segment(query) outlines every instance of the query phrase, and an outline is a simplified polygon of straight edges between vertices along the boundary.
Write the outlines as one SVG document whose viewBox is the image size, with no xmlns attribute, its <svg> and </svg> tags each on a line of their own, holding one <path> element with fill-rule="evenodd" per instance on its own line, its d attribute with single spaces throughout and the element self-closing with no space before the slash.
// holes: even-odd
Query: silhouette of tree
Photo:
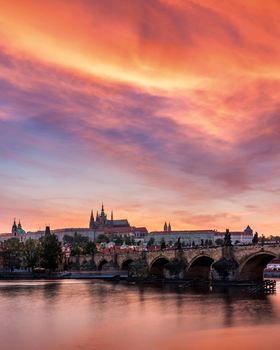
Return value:
<svg viewBox="0 0 280 350">
<path fill-rule="evenodd" d="M 25 241 L 23 251 L 23 255 L 26 267 L 28 267 L 32 269 L 33 272 L 34 267 L 39 266 L 40 260 L 40 245 L 39 241 L 29 238 Z"/>
<path fill-rule="evenodd" d="M 57 236 L 52 234 L 49 234 L 44 236 L 40 239 L 41 245 L 41 266 L 52 271 L 56 269 L 57 269 L 58 266 L 62 258 L 62 251 L 60 242 L 58 240 Z"/>
<path fill-rule="evenodd" d="M 12 272 L 15 268 L 20 268 L 22 262 L 23 250 L 23 243 L 17 238 L 13 237 L 3 242 L 3 251 L 2 251 L 4 262 L 4 266 L 8 267 Z"/>
</svg>

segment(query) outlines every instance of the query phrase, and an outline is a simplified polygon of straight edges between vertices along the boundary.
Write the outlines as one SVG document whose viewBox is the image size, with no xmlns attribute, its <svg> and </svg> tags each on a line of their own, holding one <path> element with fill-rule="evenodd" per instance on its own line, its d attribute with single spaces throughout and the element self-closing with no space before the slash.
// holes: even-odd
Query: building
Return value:
<svg viewBox="0 0 280 350">
<path fill-rule="evenodd" d="M 111 211 L 111 215 L 109 220 L 107 217 L 107 215 L 104 210 L 104 205 L 102 204 L 100 215 L 97 210 L 96 217 L 96 219 L 94 219 L 93 210 L 91 212 L 89 223 L 89 229 L 97 230 L 100 229 L 111 228 L 111 229 L 115 228 L 117 229 L 125 227 L 127 228 L 131 226 L 129 224 L 127 219 L 121 219 L 115 220 L 113 217 L 113 211 Z"/>
<path fill-rule="evenodd" d="M 128 237 L 135 238 L 136 242 L 143 240 L 143 237 L 148 233 L 146 227 L 140 227 L 138 228 L 130 225 L 127 219 L 113 219 L 113 211 L 111 211 L 110 220 L 108 217 L 104 209 L 104 205 L 102 204 L 100 215 L 97 210 L 95 219 L 93 213 L 93 209 L 91 212 L 89 222 L 89 226 L 84 228 L 70 228 L 54 229 L 50 232 L 58 237 L 59 241 L 63 242 L 64 235 L 73 236 L 76 234 L 89 238 L 89 240 L 95 241 L 100 234 L 106 235 L 109 239 L 113 239 L 117 237 L 121 237 L 124 238 Z M 44 235 L 45 231 L 26 232 L 22 229 L 21 222 L 17 225 L 15 220 L 12 228 L 11 233 L 0 235 L 0 241 L 6 240 L 12 237 L 17 237 L 23 240 L 29 238 L 36 239 L 40 239 Z"/>
<path fill-rule="evenodd" d="M 162 231 L 158 231 L 150 232 L 145 238 L 146 244 L 153 237 L 155 245 L 160 245 L 164 239 L 166 244 L 170 245 L 174 245 L 180 237 L 181 244 L 184 246 L 201 245 L 210 245 L 214 244 L 214 240 L 215 232 L 214 230 L 193 230 L 171 231 L 166 230 Z"/>
<path fill-rule="evenodd" d="M 251 244 L 252 242 L 254 233 L 250 226 L 249 225 L 242 231 L 230 231 L 232 244 Z M 224 239 L 225 233 L 227 232 L 223 232 L 215 231 L 215 243 L 217 239 Z"/>
<path fill-rule="evenodd" d="M 267 263 L 266 270 L 275 271 L 280 271 L 280 259 L 273 259 L 268 265 Z"/>
<path fill-rule="evenodd" d="M 16 237 L 20 239 L 22 242 L 26 237 L 26 233 L 23 229 L 20 221 L 20 219 L 18 224 L 17 226 L 16 221 L 14 218 L 14 222 L 12 228 L 12 236 Z"/>
</svg>

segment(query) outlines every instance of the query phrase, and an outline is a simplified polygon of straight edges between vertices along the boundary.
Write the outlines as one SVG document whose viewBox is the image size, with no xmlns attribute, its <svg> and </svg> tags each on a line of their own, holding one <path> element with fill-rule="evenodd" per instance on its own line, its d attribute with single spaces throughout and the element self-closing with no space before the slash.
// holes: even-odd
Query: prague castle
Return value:
<svg viewBox="0 0 280 350">
<path fill-rule="evenodd" d="M 113 211 L 111 211 L 111 215 L 110 219 L 107 219 L 107 215 L 104 210 L 104 205 L 102 204 L 100 215 L 97 210 L 96 217 L 96 219 L 94 219 L 93 211 L 92 209 L 91 214 L 89 222 L 89 229 L 99 229 L 104 228 L 102 229 L 109 228 L 117 228 L 115 229 L 126 227 L 130 227 L 130 226 L 127 219 L 118 220 L 114 220 L 113 217 Z"/>
<path fill-rule="evenodd" d="M 127 219 L 113 219 L 113 211 L 111 211 L 110 220 L 108 217 L 104 209 L 104 205 L 102 203 L 101 211 L 96 213 L 96 217 L 94 219 L 93 209 L 91 212 L 88 227 L 80 228 L 69 228 L 55 229 L 51 230 L 51 233 L 56 235 L 61 242 L 64 236 L 72 236 L 78 234 L 87 237 L 91 240 L 95 241 L 97 237 L 101 234 L 105 234 L 108 238 L 125 237 L 133 237 L 136 239 L 142 239 L 146 236 L 148 232 L 145 227 L 135 227 L 130 225 Z M 22 241 L 28 238 L 38 239 L 43 236 L 45 231 L 41 231 L 29 232 L 24 231 L 21 225 L 20 220 L 17 226 L 15 219 L 12 228 L 11 233 L 3 234 L 0 235 L 0 241 L 3 241 L 9 238 L 13 237 L 17 237 Z"/>
</svg>

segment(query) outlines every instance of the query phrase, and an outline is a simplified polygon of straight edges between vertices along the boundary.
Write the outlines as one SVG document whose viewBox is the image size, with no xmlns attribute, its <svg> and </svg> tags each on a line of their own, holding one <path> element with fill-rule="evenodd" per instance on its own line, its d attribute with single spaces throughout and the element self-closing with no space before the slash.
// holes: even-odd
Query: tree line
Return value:
<svg viewBox="0 0 280 350">
<path fill-rule="evenodd" d="M 61 244 L 56 236 L 48 234 L 37 240 L 29 238 L 23 242 L 15 236 L 3 242 L 1 252 L 4 268 L 13 271 L 17 269 L 25 268 L 34 271 L 34 269 L 38 267 L 53 271 L 58 268 L 63 259 L 62 248 Z"/>
</svg>

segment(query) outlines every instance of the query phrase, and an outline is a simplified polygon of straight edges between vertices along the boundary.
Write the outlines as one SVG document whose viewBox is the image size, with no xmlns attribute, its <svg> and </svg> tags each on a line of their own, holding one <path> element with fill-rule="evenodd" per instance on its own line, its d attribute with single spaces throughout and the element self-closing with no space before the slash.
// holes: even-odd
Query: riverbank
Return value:
<svg viewBox="0 0 280 350">
<path fill-rule="evenodd" d="M 113 271 L 104 272 L 100 271 L 76 271 L 72 272 L 59 272 L 49 273 L 43 272 L 45 273 L 29 272 L 0 272 L 0 280 L 29 280 L 44 279 L 48 280 L 53 279 L 90 279 L 113 280 L 122 280 L 127 281 L 128 277 L 127 272 Z"/>
</svg>

